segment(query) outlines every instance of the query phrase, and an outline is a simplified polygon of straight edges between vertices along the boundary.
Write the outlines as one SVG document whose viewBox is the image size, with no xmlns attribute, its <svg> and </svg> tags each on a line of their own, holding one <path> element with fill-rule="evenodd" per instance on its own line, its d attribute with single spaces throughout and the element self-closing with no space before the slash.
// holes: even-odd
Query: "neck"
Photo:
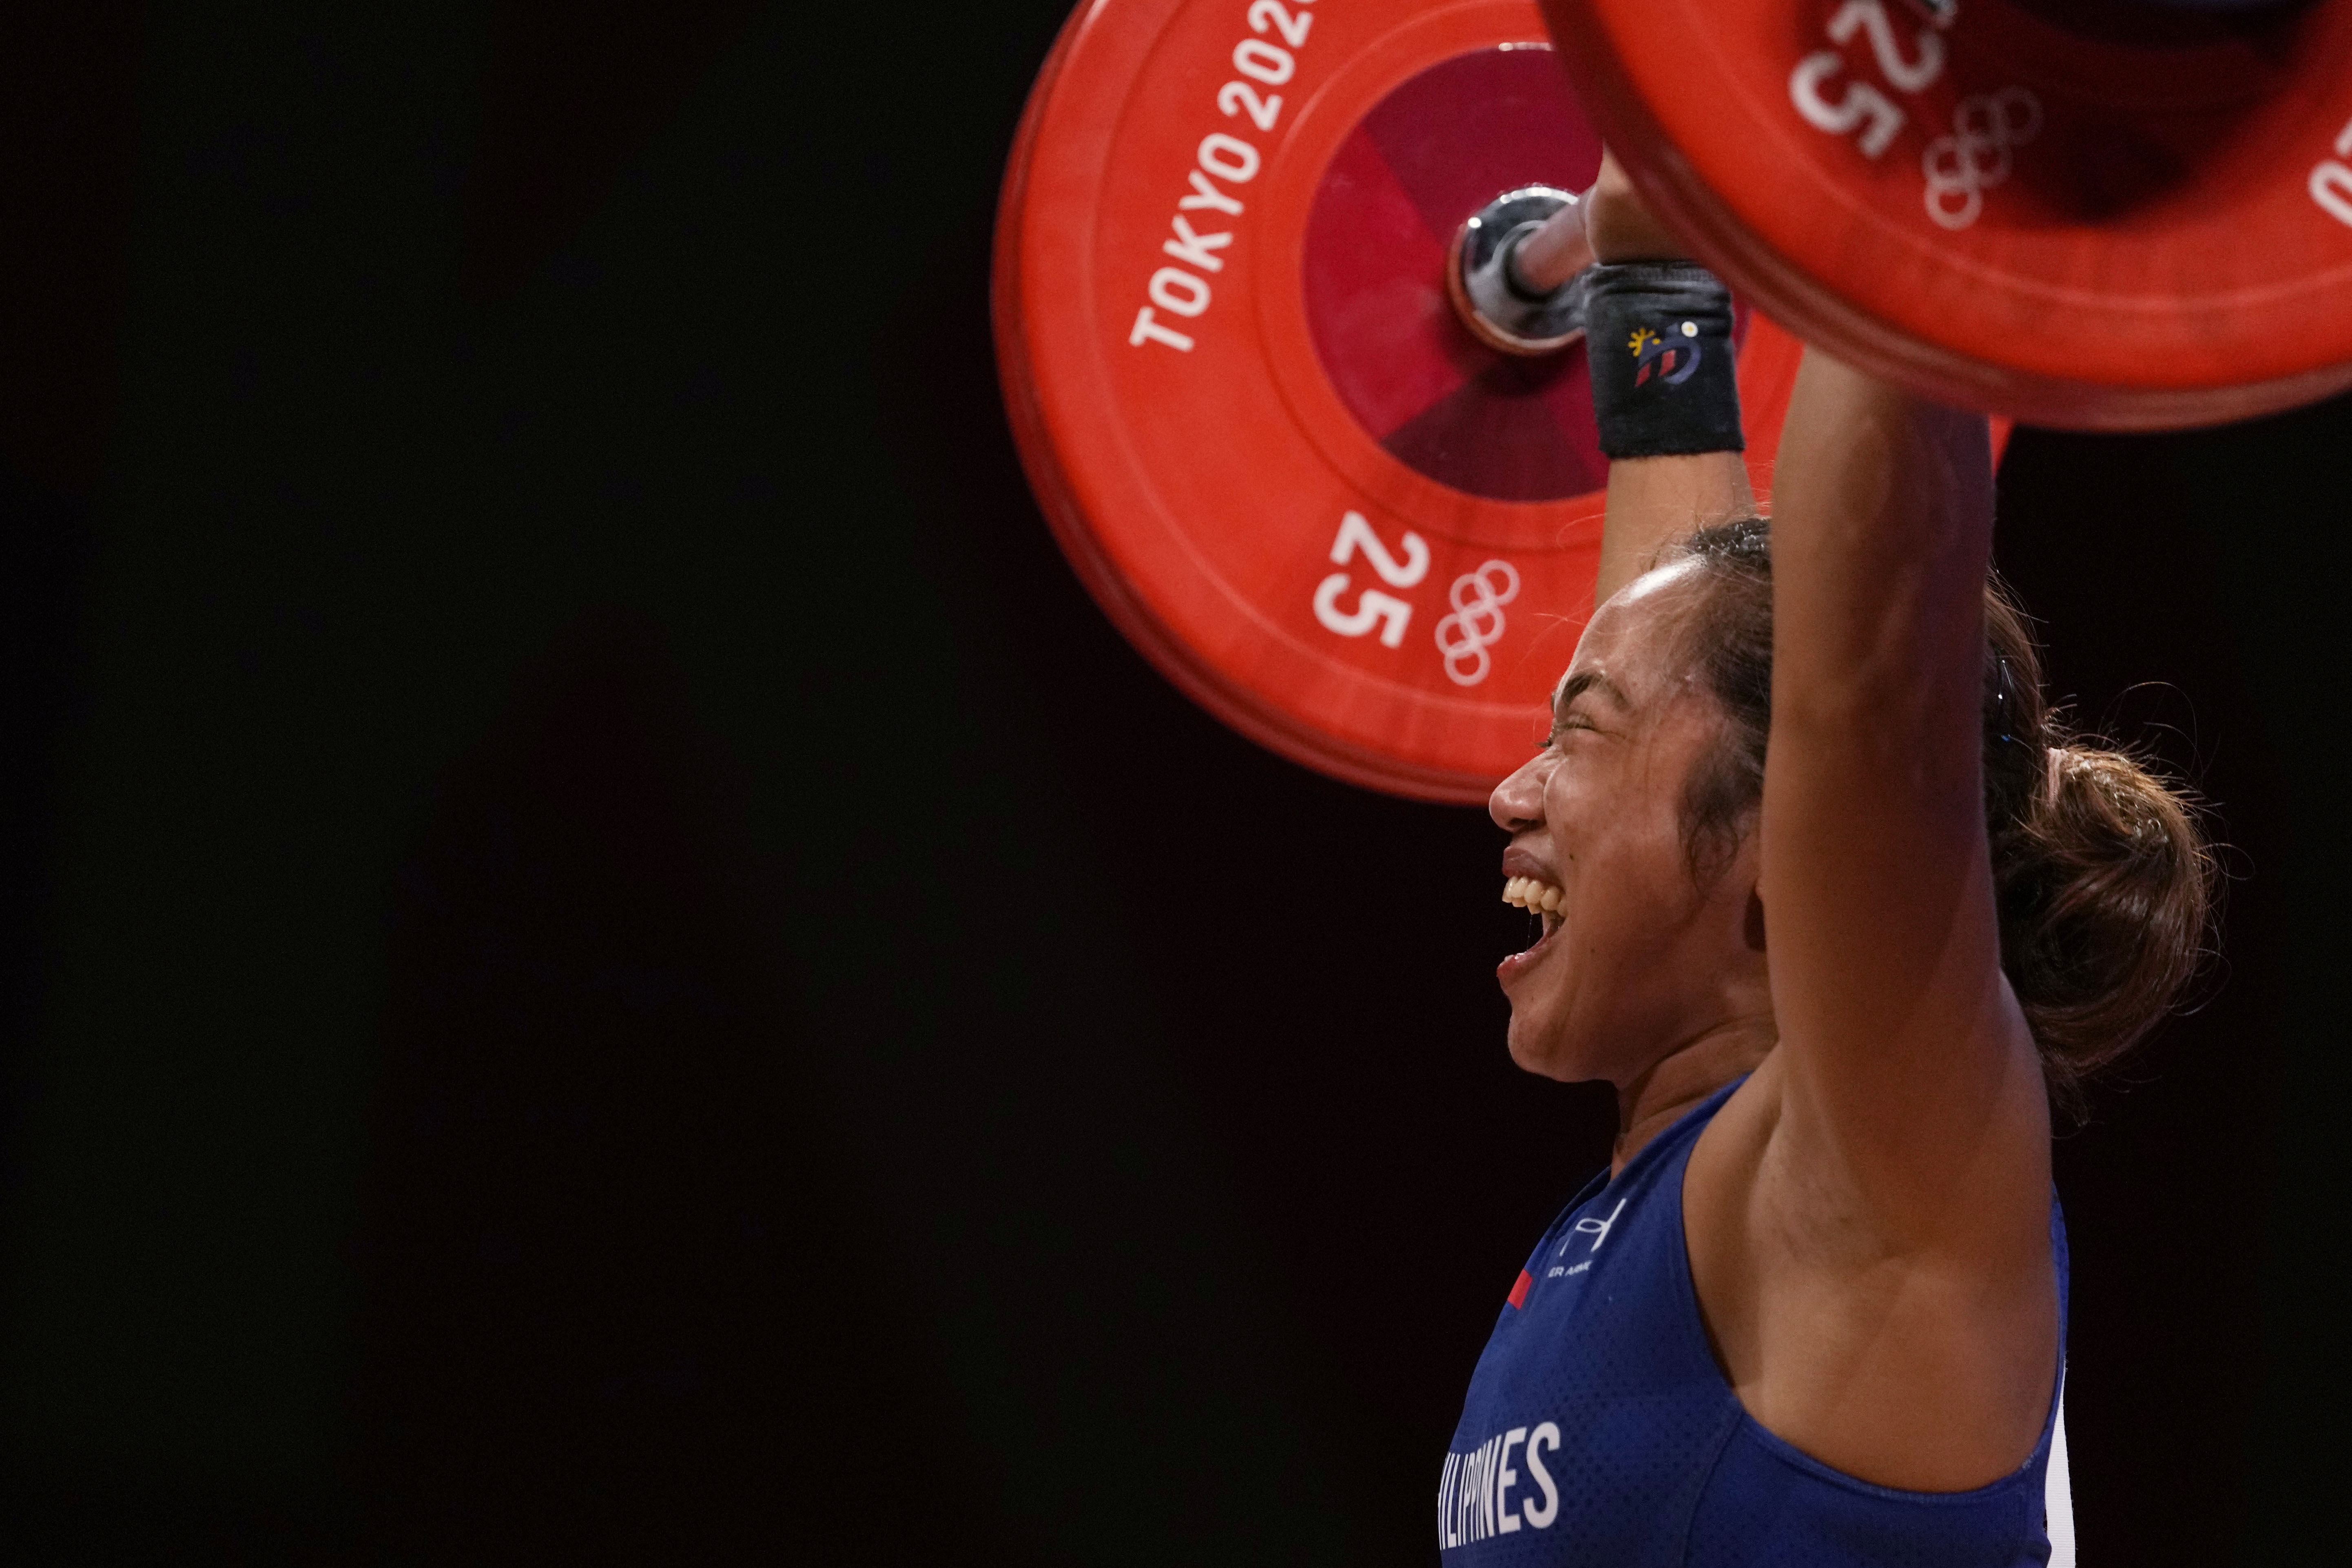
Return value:
<svg viewBox="0 0 2352 1568">
<path fill-rule="evenodd" d="M 1760 1064 L 1777 1040 L 1777 1031 L 1769 1013 L 1760 1017 L 1738 1019 L 1714 1026 L 1675 1048 L 1638 1077 L 1618 1087 L 1619 1131 L 1612 1152 L 1612 1176 L 1622 1171 L 1646 1143 L 1707 1097 Z"/>
</svg>

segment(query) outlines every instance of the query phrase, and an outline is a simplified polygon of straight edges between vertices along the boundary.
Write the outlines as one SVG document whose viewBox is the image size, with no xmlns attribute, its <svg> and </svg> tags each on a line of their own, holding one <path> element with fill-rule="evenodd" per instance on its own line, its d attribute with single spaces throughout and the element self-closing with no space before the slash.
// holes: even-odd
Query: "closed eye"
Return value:
<svg viewBox="0 0 2352 1568">
<path fill-rule="evenodd" d="M 1562 683 L 1553 700 L 1553 727 L 1545 743 L 1547 747 L 1558 744 L 1564 732 L 1575 730 L 1598 731 L 1585 710 L 1585 704 L 1592 700 L 1588 693 L 1600 693 L 1611 699 L 1621 711 L 1629 707 L 1622 690 L 1604 675 L 1591 669 L 1570 674 Z"/>
<path fill-rule="evenodd" d="M 1566 733 L 1574 731 L 1591 731 L 1598 728 L 1581 712 L 1570 712 L 1559 716 L 1550 733 L 1543 742 L 1546 748 L 1558 744 Z"/>
</svg>

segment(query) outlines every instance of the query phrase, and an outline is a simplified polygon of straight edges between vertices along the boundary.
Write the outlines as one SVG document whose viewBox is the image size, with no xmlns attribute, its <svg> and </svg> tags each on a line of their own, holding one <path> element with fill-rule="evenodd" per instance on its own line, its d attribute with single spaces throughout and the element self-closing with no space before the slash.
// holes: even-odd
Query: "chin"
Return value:
<svg viewBox="0 0 2352 1568">
<path fill-rule="evenodd" d="M 1556 1032 L 1523 1020 L 1516 1011 L 1507 1036 L 1507 1047 L 1513 1062 L 1523 1070 L 1541 1076 L 1570 1081 L 1570 1076 L 1561 1070 L 1563 1053 L 1559 1042 L 1551 1037 Z"/>
</svg>

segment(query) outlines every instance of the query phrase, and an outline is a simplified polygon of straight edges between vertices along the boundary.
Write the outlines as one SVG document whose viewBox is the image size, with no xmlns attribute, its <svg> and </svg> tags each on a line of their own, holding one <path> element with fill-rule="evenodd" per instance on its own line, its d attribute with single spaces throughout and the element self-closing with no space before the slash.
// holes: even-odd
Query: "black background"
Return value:
<svg viewBox="0 0 2352 1568">
<path fill-rule="evenodd" d="M 5 567 L 5 1298 L 0 1298 L 0 1496 L 10 1557 L 46 1563 L 1429 1563 L 1432 1487 L 1472 1361 L 1527 1246 L 1605 1152 L 1608 1100 L 1514 1073 L 1490 967 L 1518 931 L 1493 899 L 1499 839 L 1480 816 L 1360 794 L 1263 754 L 1191 708 L 1125 647 L 1075 584 L 1028 499 L 1001 418 L 984 310 L 993 185 L 1028 82 L 1062 17 L 1055 0 L 931 9 L 502 2 L 245 11 L 95 5 L 5 25 L 0 420 Z M 2080 1534 L 2097 1563 L 2263 1562 L 2333 1541 L 2340 1440 L 2345 826 L 2339 762 L 2349 406 L 2221 431 L 2128 440 L 2021 433 L 2004 469 L 2000 559 L 2050 632 L 2055 687 L 2202 784 L 2231 849 L 2226 964 L 2058 1153 L 2077 1249 L 2070 1417 Z"/>
</svg>

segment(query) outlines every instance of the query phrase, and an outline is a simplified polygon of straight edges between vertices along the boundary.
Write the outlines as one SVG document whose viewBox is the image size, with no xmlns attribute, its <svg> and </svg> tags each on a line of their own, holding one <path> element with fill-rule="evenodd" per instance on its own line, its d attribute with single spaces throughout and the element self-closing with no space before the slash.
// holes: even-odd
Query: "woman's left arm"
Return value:
<svg viewBox="0 0 2352 1568">
<path fill-rule="evenodd" d="M 1962 1490 L 2004 1475 L 2031 1452 L 2048 1410 L 2057 1351 L 2056 1278 L 2049 1239 L 2049 1122 L 2043 1079 L 2031 1035 L 2002 973 L 1981 783 L 1985 589 L 1992 513 L 1986 422 L 1923 402 L 1809 351 L 1783 430 L 1772 529 L 1776 657 L 1760 827 L 1759 899 L 1778 1045 L 1693 1152 L 1684 1215 L 1695 1284 L 1723 1364 L 1750 1413 L 1772 1431 L 1838 1468 L 1888 1486 Z"/>
<path fill-rule="evenodd" d="M 2047 1203 L 2047 1104 L 2032 1038 L 2002 975 L 1981 778 L 1985 589 L 1992 524 L 1991 464 L 1986 420 L 1923 401 L 1809 350 L 1794 393 L 1780 449 L 1774 523 L 1775 660 L 1760 848 L 1772 993 L 1783 1058 L 1778 1144 L 1801 1157 L 1809 1183 L 1830 1182 L 1877 1245 L 1969 1250 L 2038 1231 Z"/>
</svg>

